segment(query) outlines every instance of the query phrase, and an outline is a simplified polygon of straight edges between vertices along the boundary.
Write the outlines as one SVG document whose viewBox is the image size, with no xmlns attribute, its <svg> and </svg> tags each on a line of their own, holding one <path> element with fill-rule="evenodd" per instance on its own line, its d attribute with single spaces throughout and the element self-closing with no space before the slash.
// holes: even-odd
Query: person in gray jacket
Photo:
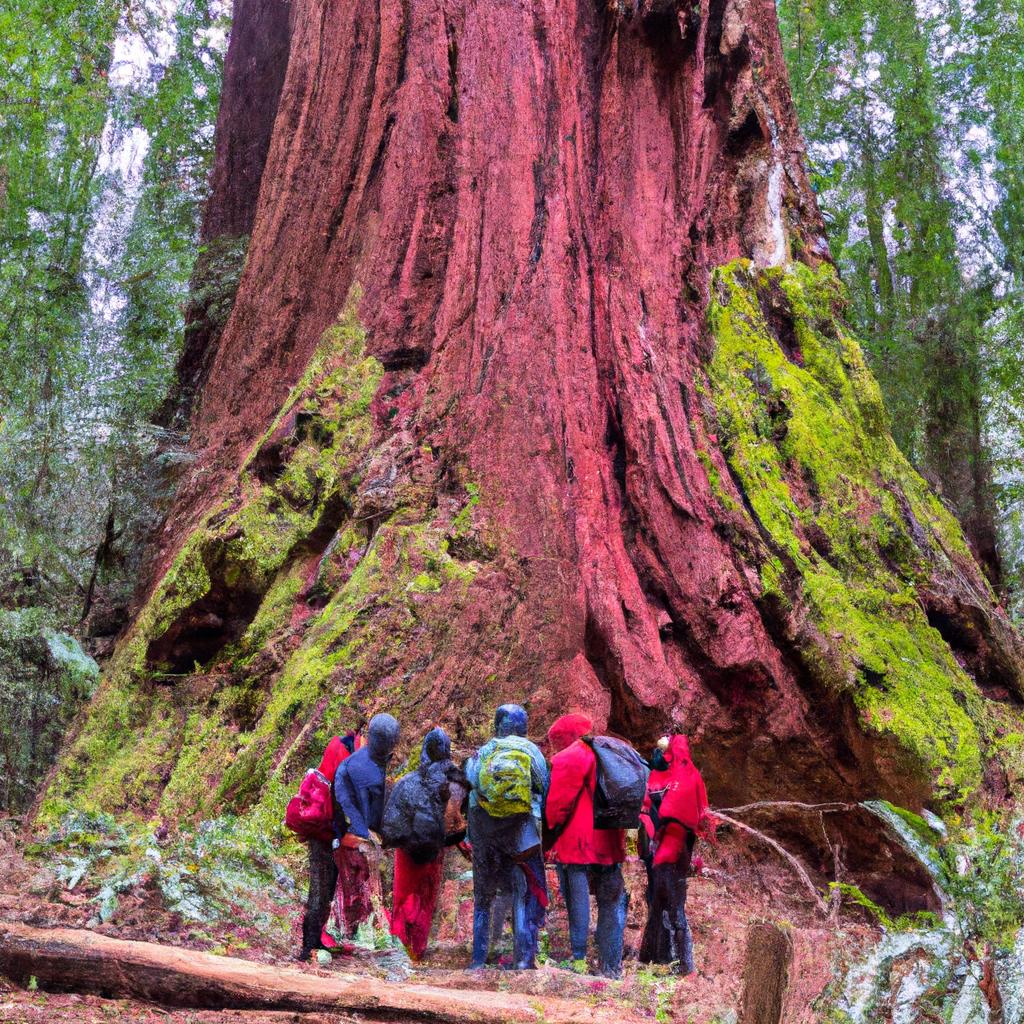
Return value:
<svg viewBox="0 0 1024 1024">
<path fill-rule="evenodd" d="M 495 736 L 467 761 L 466 774 L 471 787 L 469 801 L 469 834 L 472 847 L 474 891 L 474 920 L 471 970 L 485 968 L 489 951 L 492 907 L 499 893 L 511 894 L 513 904 L 514 967 L 519 970 L 534 969 L 538 943 L 548 901 L 541 841 L 543 804 L 548 782 L 548 769 L 543 753 L 527 738 L 528 714 L 520 705 L 508 704 L 497 708 L 494 726 Z M 530 763 L 530 812 L 493 818 L 481 804 L 481 770 L 496 747 L 511 738 L 515 747 L 528 755 Z"/>
</svg>

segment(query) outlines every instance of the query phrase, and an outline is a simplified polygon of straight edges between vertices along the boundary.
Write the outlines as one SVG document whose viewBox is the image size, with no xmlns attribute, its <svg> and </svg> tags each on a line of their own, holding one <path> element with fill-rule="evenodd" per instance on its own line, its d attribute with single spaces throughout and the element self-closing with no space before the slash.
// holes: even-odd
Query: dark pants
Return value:
<svg viewBox="0 0 1024 1024">
<path fill-rule="evenodd" d="M 591 891 L 597 901 L 598 915 L 595 935 L 599 956 L 599 967 L 602 974 L 611 977 L 620 976 L 623 951 L 623 939 L 628 903 L 628 898 L 620 865 L 596 865 L 556 864 L 556 870 L 567 909 L 573 960 L 585 960 L 590 924 Z"/>
<path fill-rule="evenodd" d="M 316 839 L 308 841 L 309 865 L 309 887 L 302 928 L 303 940 L 301 957 L 306 960 L 313 950 L 322 948 L 321 934 L 330 914 L 332 900 L 334 896 L 338 875 L 332 853 L 331 844 Z"/>
<path fill-rule="evenodd" d="M 522 824 L 514 819 L 491 819 L 479 807 L 470 810 L 470 832 L 473 854 L 474 914 L 472 967 L 481 967 L 486 964 L 491 938 L 491 914 L 499 893 L 511 894 L 514 944 L 514 966 L 518 969 L 534 968 L 540 931 L 543 926 L 547 901 L 545 868 L 540 846 L 523 850 L 519 841 Z"/>
<path fill-rule="evenodd" d="M 640 961 L 652 963 L 678 963 L 679 974 L 690 974 L 694 969 L 692 939 L 685 911 L 689 865 L 688 859 L 684 858 L 685 862 L 656 865 L 651 867 L 650 908 L 640 950 Z"/>
</svg>

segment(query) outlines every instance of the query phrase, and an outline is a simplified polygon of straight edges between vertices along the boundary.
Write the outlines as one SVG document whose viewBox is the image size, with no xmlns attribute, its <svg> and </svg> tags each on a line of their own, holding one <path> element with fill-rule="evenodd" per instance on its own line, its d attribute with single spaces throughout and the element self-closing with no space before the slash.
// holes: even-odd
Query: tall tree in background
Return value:
<svg viewBox="0 0 1024 1024">
<path fill-rule="evenodd" d="M 166 391 L 180 344 L 183 300 L 195 255 L 199 214 L 205 196 L 226 29 L 222 5 L 205 0 L 116 2 L 15 0 L 0 11 L 0 405 L 0 729 L 6 740 L 0 755 L 0 807 L 23 803 L 96 672 L 71 634 L 95 633 L 100 654 L 121 624 L 139 569 L 140 540 L 158 519 L 162 474 L 155 456 L 168 445 L 148 422 Z"/>
<path fill-rule="evenodd" d="M 968 17 L 956 0 L 931 8 L 927 18 L 911 0 L 781 0 L 780 12 L 793 86 L 834 251 L 849 285 L 854 309 L 886 397 L 895 438 L 953 506 L 992 579 L 999 581 L 1002 561 L 997 531 L 997 506 L 992 474 L 994 425 L 986 411 L 990 407 L 992 325 L 1010 292 L 999 236 L 990 227 L 1019 184 L 1019 169 L 1000 165 L 999 131 L 1013 86 L 996 71 L 984 18 Z M 987 21 L 1003 26 L 1010 14 L 1007 5 Z M 1010 551 L 1011 577 L 1017 560 Z M 994 73 L 1000 82 L 983 85 Z"/>
<path fill-rule="evenodd" d="M 979 167 L 990 176 L 991 220 L 977 219 L 987 228 L 985 239 L 991 264 L 997 268 L 997 301 L 986 337 L 984 367 L 986 376 L 985 413 L 1000 514 L 1000 534 L 1009 571 L 1008 575 L 1018 615 L 1024 603 L 1024 412 L 1024 189 L 1024 8 L 1014 0 L 977 0 L 970 17 L 965 14 L 956 21 L 960 32 L 977 41 L 964 64 L 971 84 L 983 100 L 985 134 L 966 151 L 966 164 L 973 170 Z"/>
</svg>

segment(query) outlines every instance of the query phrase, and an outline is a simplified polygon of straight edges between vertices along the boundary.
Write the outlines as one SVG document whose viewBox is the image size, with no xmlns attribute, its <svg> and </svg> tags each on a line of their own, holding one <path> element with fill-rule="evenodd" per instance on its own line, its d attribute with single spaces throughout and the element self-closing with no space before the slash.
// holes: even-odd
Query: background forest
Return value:
<svg viewBox="0 0 1024 1024">
<path fill-rule="evenodd" d="M 14 811 L 28 804 L 76 707 L 91 691 L 141 580 L 143 546 L 158 528 L 188 441 L 166 400 L 185 329 L 188 284 L 201 251 L 197 229 L 206 192 L 230 6 L 218 0 L 12 0 L 0 13 L 0 547 L 0 806 Z M 1018 620 L 1024 615 L 1024 281 L 1024 150 L 1024 15 L 1017 0 L 778 0 L 792 86 L 834 255 L 853 300 L 848 315 L 864 339 L 901 448 L 957 514 L 998 591 Z"/>
</svg>

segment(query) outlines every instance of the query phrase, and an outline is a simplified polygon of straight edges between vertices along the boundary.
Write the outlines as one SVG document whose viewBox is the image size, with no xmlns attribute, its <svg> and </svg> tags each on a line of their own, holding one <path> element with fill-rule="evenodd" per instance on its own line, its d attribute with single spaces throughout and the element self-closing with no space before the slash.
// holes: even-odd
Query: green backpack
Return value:
<svg viewBox="0 0 1024 1024">
<path fill-rule="evenodd" d="M 532 812 L 532 761 L 529 752 L 516 744 L 514 736 L 496 739 L 491 748 L 481 759 L 478 776 L 477 798 L 482 809 L 492 817 L 501 818 Z"/>
</svg>

